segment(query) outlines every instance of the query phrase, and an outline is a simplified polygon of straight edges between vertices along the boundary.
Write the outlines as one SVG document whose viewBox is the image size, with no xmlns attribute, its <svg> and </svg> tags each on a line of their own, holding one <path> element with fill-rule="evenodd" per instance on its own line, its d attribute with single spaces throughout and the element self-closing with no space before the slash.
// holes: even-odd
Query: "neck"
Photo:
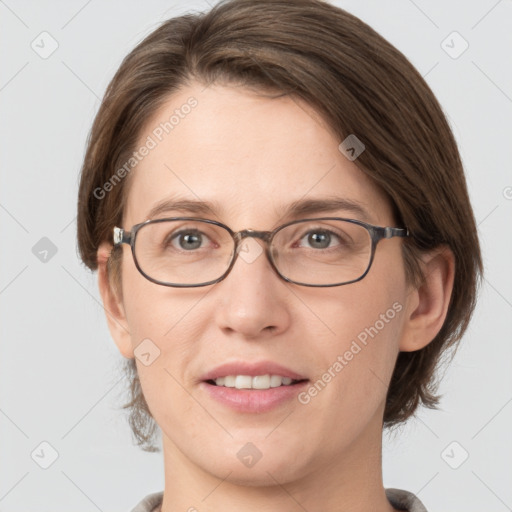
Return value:
<svg viewBox="0 0 512 512">
<path fill-rule="evenodd" d="M 366 512 L 370 510 L 381 512 L 396 512 L 386 498 L 382 482 L 382 436 L 380 419 L 368 432 L 364 432 L 341 453 L 320 456 L 320 460 L 303 461 L 300 468 L 299 457 L 288 457 L 296 467 L 277 468 L 266 468 L 254 466 L 243 474 L 238 473 L 243 467 L 237 464 L 219 474 L 207 471 L 182 453 L 171 439 L 163 434 L 165 485 L 162 512 L 186 511 L 191 512 L 240 512 L 291 512 L 309 510 L 321 510 L 325 512 Z"/>
</svg>

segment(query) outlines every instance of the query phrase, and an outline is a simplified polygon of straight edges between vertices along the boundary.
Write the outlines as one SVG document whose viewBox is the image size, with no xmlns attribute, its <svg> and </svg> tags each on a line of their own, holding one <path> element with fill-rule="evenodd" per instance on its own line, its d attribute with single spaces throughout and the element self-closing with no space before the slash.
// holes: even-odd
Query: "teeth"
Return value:
<svg viewBox="0 0 512 512">
<path fill-rule="evenodd" d="M 240 389 L 247 389 L 252 388 L 252 379 L 250 376 L 238 375 L 235 379 L 235 388 Z"/>
<path fill-rule="evenodd" d="M 293 379 L 276 375 L 268 375 L 249 376 L 245 375 L 227 376 L 215 379 L 215 383 L 217 386 L 221 386 L 240 389 L 256 389 L 263 390 L 278 387 L 282 385 L 290 385 L 293 381 Z"/>
<path fill-rule="evenodd" d="M 282 380 L 283 378 L 277 375 L 272 375 L 270 378 L 270 387 L 277 387 L 281 385 L 282 384 Z"/>
<path fill-rule="evenodd" d="M 218 385 L 223 385 L 227 387 L 235 387 L 235 383 L 236 377 L 234 376 L 227 376 L 219 379 L 224 379 L 224 383 Z"/>
</svg>

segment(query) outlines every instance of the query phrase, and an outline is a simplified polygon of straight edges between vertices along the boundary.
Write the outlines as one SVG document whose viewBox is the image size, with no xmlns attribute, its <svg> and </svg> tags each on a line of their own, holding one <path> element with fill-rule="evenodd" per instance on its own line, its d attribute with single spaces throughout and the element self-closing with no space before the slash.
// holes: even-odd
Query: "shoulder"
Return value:
<svg viewBox="0 0 512 512">
<path fill-rule="evenodd" d="M 386 495 L 388 499 L 392 506 L 400 510 L 403 510 L 409 512 L 427 512 L 427 510 L 423 504 L 416 495 L 408 491 L 403 490 L 399 489 L 389 488 L 385 489 Z"/>
<path fill-rule="evenodd" d="M 162 503 L 163 497 L 163 491 L 155 493 L 148 495 L 133 508 L 131 512 L 158 512 Z"/>
<path fill-rule="evenodd" d="M 426 508 L 418 498 L 413 493 L 403 490 L 391 488 L 385 489 L 388 500 L 393 507 L 409 512 L 427 512 Z M 158 512 L 159 508 L 162 503 L 163 496 L 163 492 L 159 492 L 148 495 L 140 502 L 137 505 L 131 512 Z"/>
</svg>

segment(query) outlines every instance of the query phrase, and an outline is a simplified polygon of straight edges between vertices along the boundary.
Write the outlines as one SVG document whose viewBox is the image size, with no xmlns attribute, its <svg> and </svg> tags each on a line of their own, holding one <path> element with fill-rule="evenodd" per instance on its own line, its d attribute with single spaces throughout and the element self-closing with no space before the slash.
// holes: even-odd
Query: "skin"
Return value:
<svg viewBox="0 0 512 512">
<path fill-rule="evenodd" d="M 105 266 L 112 245 L 105 243 L 98 249 L 99 285 L 113 339 L 124 357 L 134 358 L 134 349 L 147 337 L 161 350 L 160 356 L 148 367 L 136 360 L 143 391 L 154 418 L 162 430 L 165 471 L 163 512 L 183 510 L 222 511 L 394 511 L 385 496 L 382 480 L 381 459 L 382 422 L 386 392 L 399 351 L 420 350 L 434 338 L 444 322 L 453 282 L 454 260 L 449 249 L 425 254 L 422 264 L 427 277 L 420 289 L 406 283 L 400 238 L 380 241 L 370 273 L 361 282 L 330 288 L 310 288 L 284 282 L 273 271 L 263 253 L 249 264 L 240 257 L 226 279 L 208 287 L 182 289 L 160 286 L 145 279 L 136 269 L 129 246 L 123 245 L 122 272 L 122 297 L 116 295 L 108 279 Z M 284 205 L 298 199 L 337 195 L 360 203 L 369 213 L 368 222 L 382 226 L 395 226 L 388 197 L 353 163 L 338 151 L 339 140 L 308 105 L 288 97 L 270 99 L 240 86 L 192 84 L 172 95 L 140 133 L 141 145 L 152 131 L 193 95 L 199 105 L 139 163 L 129 178 L 129 189 L 122 227 L 128 230 L 135 224 L 146 220 L 149 210 L 157 203 L 176 194 L 194 200 L 219 201 L 220 210 L 206 217 L 223 222 L 236 231 L 246 228 L 270 230 L 286 221 L 280 213 Z M 212 400 L 198 386 L 201 374 L 221 364 L 239 359 L 250 361 L 270 360 L 282 364 L 315 382 L 350 346 L 359 333 L 373 324 L 396 302 L 403 308 L 307 405 L 294 399 L 269 412 L 258 414 L 236 412 Z M 254 466 L 248 469 L 237 457 L 238 451 L 249 441 L 264 454 Z M 342 210 L 333 215 L 358 218 L 356 214 Z M 159 217 L 187 215 L 173 210 Z"/>
</svg>

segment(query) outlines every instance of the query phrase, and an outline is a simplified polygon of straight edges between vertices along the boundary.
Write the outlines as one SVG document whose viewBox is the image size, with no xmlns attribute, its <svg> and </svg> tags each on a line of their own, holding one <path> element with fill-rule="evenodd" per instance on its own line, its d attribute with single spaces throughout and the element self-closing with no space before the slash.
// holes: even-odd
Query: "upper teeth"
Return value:
<svg viewBox="0 0 512 512">
<path fill-rule="evenodd" d="M 218 386 L 233 387 L 239 389 L 267 389 L 284 385 L 290 385 L 293 380 L 288 377 L 284 377 L 277 375 L 268 375 L 251 376 L 243 375 L 233 375 L 222 377 L 215 379 L 215 384 Z"/>
</svg>

